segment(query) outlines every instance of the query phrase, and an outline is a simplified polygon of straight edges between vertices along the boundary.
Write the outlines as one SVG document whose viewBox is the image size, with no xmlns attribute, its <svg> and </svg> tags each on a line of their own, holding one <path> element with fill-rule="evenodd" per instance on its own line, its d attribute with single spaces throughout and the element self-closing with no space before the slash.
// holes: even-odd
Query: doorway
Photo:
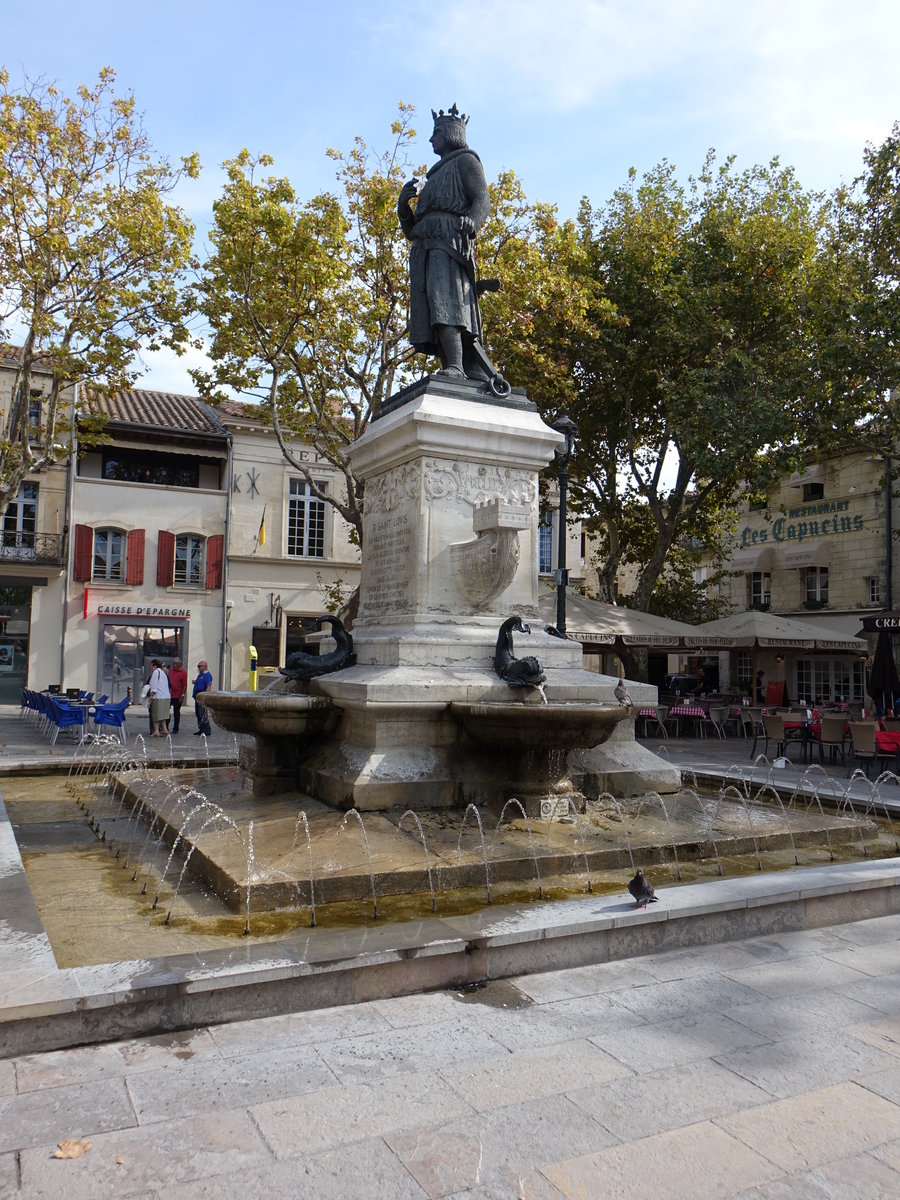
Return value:
<svg viewBox="0 0 900 1200">
<path fill-rule="evenodd" d="M 32 588 L 0 587 L 0 704 L 21 704 L 21 691 L 28 683 L 29 638 Z M 41 682 L 40 686 L 46 686 L 49 681 Z"/>
<path fill-rule="evenodd" d="M 104 623 L 101 628 L 99 653 L 98 692 L 108 694 L 110 703 L 116 703 L 129 696 L 134 700 L 139 696 L 142 686 L 149 679 L 151 659 L 157 658 L 168 665 L 177 657 L 186 662 L 185 627 L 181 625 L 173 626 L 147 625 L 124 625 Z"/>
</svg>

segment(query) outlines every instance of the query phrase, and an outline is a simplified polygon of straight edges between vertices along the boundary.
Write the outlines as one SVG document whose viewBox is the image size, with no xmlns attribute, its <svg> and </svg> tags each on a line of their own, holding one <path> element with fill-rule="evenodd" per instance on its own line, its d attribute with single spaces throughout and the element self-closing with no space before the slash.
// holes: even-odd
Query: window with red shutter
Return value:
<svg viewBox="0 0 900 1200">
<path fill-rule="evenodd" d="M 141 529 L 128 531 L 127 538 L 126 563 L 126 583 L 130 585 L 140 585 L 144 582 L 145 531 Z"/>
<path fill-rule="evenodd" d="M 217 589 L 223 586 L 224 535 L 215 535 L 207 539 L 206 576 L 206 588 L 211 589 Z"/>
<path fill-rule="evenodd" d="M 175 535 L 168 531 L 160 530 L 158 534 L 157 579 L 157 585 L 163 587 L 173 586 L 174 578 Z"/>
<path fill-rule="evenodd" d="M 75 525 L 75 531 L 73 577 L 75 581 L 88 582 L 92 579 L 93 530 L 90 526 L 83 525 Z"/>
</svg>

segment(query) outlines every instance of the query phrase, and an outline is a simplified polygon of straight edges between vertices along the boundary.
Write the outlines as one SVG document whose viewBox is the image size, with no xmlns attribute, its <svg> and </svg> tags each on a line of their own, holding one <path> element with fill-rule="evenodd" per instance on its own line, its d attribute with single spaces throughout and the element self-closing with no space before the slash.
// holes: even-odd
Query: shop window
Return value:
<svg viewBox="0 0 900 1200">
<path fill-rule="evenodd" d="M 310 484 L 304 480 L 290 479 L 287 543 L 287 554 L 291 556 L 321 558 L 325 557 L 325 501 L 314 495 Z M 323 482 L 316 482 L 318 491 L 326 491 L 327 485 Z"/>
<path fill-rule="evenodd" d="M 751 609 L 766 610 L 770 607 L 771 599 L 771 574 L 767 572 L 751 572 L 749 576 L 749 601 Z"/>
<path fill-rule="evenodd" d="M 862 701 L 864 683 L 862 666 L 858 660 L 851 661 L 835 658 L 799 658 L 796 664 L 796 694 L 799 701 L 817 705 L 830 700 Z"/>
<path fill-rule="evenodd" d="M 805 571 L 805 579 L 806 601 L 807 606 L 821 607 L 828 603 L 828 567 L 808 567 Z"/>
<path fill-rule="evenodd" d="M 880 579 L 876 577 L 871 577 L 866 580 L 866 599 L 868 604 L 873 605 L 881 605 L 881 588 Z"/>
<path fill-rule="evenodd" d="M 802 498 L 804 502 L 809 502 L 819 500 L 824 497 L 824 484 L 821 482 L 807 482 L 802 485 Z"/>
</svg>

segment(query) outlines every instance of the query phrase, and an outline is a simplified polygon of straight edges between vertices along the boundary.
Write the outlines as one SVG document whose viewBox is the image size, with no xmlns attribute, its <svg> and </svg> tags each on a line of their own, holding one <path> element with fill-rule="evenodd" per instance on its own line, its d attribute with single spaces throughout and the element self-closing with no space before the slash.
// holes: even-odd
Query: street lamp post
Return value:
<svg viewBox="0 0 900 1200">
<path fill-rule="evenodd" d="M 557 613 L 556 626 L 561 635 L 566 636 L 566 589 L 568 581 L 568 572 L 566 564 L 566 538 L 568 463 L 574 451 L 577 434 L 577 425 L 567 414 L 563 414 L 551 427 L 563 435 L 565 442 L 554 451 L 558 469 L 559 505 L 558 548 L 556 577 L 557 597 Z"/>
</svg>

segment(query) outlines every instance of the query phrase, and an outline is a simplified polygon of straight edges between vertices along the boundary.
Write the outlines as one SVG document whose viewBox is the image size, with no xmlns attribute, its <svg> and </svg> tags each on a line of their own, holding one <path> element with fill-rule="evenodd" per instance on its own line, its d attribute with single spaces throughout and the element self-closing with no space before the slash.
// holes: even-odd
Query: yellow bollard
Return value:
<svg viewBox="0 0 900 1200">
<path fill-rule="evenodd" d="M 249 682 L 249 689 L 254 692 L 258 690 L 258 653 L 256 647 L 252 645 L 249 648 L 250 659 Z"/>
</svg>

